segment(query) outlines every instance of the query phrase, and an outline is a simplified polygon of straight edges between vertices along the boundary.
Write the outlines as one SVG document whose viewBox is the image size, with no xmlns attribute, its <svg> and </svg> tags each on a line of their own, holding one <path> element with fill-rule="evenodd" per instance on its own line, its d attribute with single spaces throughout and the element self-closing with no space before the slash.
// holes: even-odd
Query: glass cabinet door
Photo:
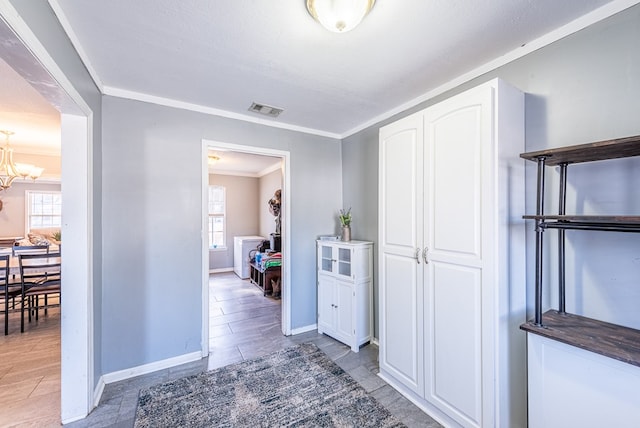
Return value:
<svg viewBox="0 0 640 428">
<path fill-rule="evenodd" d="M 332 247 L 328 246 L 321 246 L 321 270 L 325 272 L 333 272 L 333 251 Z"/>
<path fill-rule="evenodd" d="M 347 248 L 338 248 L 338 274 L 350 277 L 351 275 L 351 250 Z"/>
</svg>

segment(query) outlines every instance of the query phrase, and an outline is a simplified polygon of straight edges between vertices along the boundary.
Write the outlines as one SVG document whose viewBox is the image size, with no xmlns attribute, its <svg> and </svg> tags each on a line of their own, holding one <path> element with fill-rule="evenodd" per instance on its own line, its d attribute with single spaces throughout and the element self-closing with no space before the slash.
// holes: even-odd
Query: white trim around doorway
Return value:
<svg viewBox="0 0 640 428">
<path fill-rule="evenodd" d="M 61 109 L 62 164 L 63 220 L 62 230 L 66 240 L 62 250 L 62 260 L 73 260 L 72 264 L 63 262 L 63 275 L 65 279 L 65 297 L 62 301 L 61 314 L 61 419 L 64 424 L 84 418 L 95 405 L 94 382 L 93 257 L 93 172 L 91 159 L 93 155 L 93 112 L 68 78 L 10 2 L 6 0 L 0 0 L 0 16 L 16 35 L 18 40 L 33 56 L 71 100 Z"/>
<path fill-rule="evenodd" d="M 286 151 L 227 143 L 203 139 L 202 144 L 202 234 L 202 311 L 203 315 L 202 326 L 202 351 L 203 357 L 209 354 L 209 255 L 207 231 L 208 227 L 208 206 L 207 202 L 208 196 L 209 174 L 207 160 L 208 150 L 227 150 L 266 156 L 278 157 L 282 159 L 283 184 L 282 197 L 284 201 L 282 215 L 283 235 L 281 251 L 283 256 L 282 265 L 283 278 L 282 297 L 282 323 L 281 328 L 284 335 L 291 335 L 291 276 L 290 271 L 291 249 L 291 204 L 290 189 L 291 185 L 290 172 L 291 167 L 290 152 Z"/>
</svg>

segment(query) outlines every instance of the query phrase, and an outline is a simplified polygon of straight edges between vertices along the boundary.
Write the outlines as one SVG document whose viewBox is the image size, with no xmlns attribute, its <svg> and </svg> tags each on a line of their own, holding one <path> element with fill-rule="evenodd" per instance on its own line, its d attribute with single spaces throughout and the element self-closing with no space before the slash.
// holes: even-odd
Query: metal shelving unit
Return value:
<svg viewBox="0 0 640 428">
<path fill-rule="evenodd" d="M 610 324 L 580 316 L 566 313 L 565 298 L 565 230 L 585 230 L 639 233 L 640 229 L 640 216 L 612 215 L 613 216 L 573 215 L 566 215 L 566 197 L 567 167 L 571 164 L 630 157 L 640 156 L 640 136 L 625 138 L 525 153 L 519 155 L 523 158 L 537 163 L 537 191 L 536 214 L 522 216 L 535 221 L 536 241 L 535 282 L 535 310 L 534 319 L 520 327 L 524 330 L 640 366 L 640 347 L 632 349 L 621 344 L 640 343 L 640 331 Z M 543 315 L 542 310 L 542 265 L 544 232 L 548 229 L 556 229 L 558 233 L 558 268 L 559 272 L 558 285 L 559 302 L 557 311 L 549 311 Z M 548 215 L 544 213 L 545 175 L 545 166 L 559 166 L 559 190 L 558 215 Z M 616 351 L 616 346 L 604 347 L 602 338 L 611 336 L 613 330 L 620 339 L 618 346 L 624 349 Z"/>
</svg>

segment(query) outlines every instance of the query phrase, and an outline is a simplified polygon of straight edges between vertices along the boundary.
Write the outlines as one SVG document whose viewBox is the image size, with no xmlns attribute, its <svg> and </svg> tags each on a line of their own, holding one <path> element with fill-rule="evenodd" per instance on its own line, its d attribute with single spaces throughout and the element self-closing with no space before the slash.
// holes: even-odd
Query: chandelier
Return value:
<svg viewBox="0 0 640 428">
<path fill-rule="evenodd" d="M 20 163 L 14 163 L 13 158 L 13 150 L 10 145 L 9 138 L 15 132 L 4 130 L 0 130 L 0 133 L 5 134 L 5 143 L 4 147 L 0 147 L 0 190 L 5 190 L 9 188 L 14 180 L 19 177 L 26 179 L 28 176 L 34 180 L 40 176 L 44 169 L 30 164 Z"/>
<path fill-rule="evenodd" d="M 313 18 L 329 31 L 341 33 L 347 32 L 356 27 L 374 6 L 375 0 L 306 0 L 307 9 Z"/>
</svg>

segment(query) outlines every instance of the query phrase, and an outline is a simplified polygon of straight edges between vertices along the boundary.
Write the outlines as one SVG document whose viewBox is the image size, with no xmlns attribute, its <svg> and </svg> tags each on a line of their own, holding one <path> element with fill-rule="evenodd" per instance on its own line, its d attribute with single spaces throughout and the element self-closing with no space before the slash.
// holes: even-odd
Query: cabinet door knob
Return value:
<svg viewBox="0 0 640 428">
<path fill-rule="evenodd" d="M 424 263 L 426 264 L 430 263 L 428 261 L 427 254 L 428 256 L 428 247 L 425 247 L 423 251 L 423 255 Z"/>
<path fill-rule="evenodd" d="M 416 251 L 415 258 L 417 262 L 417 264 L 420 264 L 420 252 L 421 252 L 420 248 L 417 248 Z"/>
</svg>

